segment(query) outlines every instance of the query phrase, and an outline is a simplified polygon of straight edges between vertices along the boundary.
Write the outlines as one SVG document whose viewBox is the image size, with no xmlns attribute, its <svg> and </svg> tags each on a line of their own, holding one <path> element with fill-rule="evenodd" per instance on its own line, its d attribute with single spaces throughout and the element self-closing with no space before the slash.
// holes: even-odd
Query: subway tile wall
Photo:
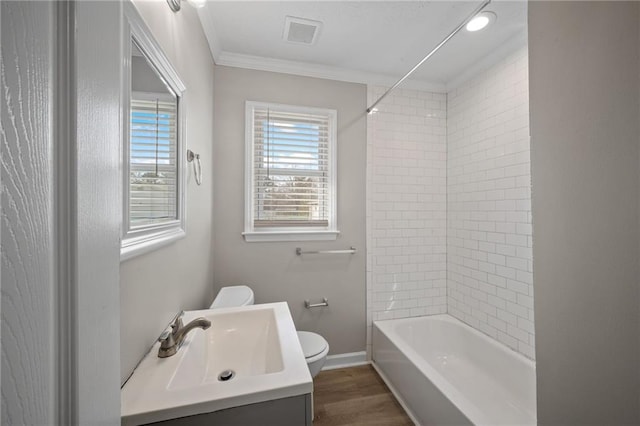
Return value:
<svg viewBox="0 0 640 426">
<path fill-rule="evenodd" d="M 447 210 L 448 215 L 447 236 L 447 298 L 448 312 L 452 315 L 530 358 L 534 358 L 531 189 L 529 131 L 528 64 L 527 49 L 523 48 L 507 57 L 493 67 L 448 93 L 447 124 Z"/>
<path fill-rule="evenodd" d="M 377 106 L 378 112 L 368 116 L 367 179 L 367 353 L 371 354 L 371 325 L 373 320 L 419 316 L 446 312 L 446 211 L 447 205 L 446 196 L 446 95 L 415 90 L 398 89 Z M 368 100 L 371 105 L 387 88 L 368 86 Z"/>
</svg>

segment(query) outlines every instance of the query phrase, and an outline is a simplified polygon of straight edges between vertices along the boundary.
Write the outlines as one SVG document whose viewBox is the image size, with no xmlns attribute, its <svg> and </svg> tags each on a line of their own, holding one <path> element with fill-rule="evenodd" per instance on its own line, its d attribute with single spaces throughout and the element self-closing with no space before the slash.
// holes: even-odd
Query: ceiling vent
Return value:
<svg viewBox="0 0 640 426">
<path fill-rule="evenodd" d="M 285 25 L 283 39 L 292 43 L 312 45 L 316 42 L 323 22 L 289 16 L 285 16 Z"/>
</svg>

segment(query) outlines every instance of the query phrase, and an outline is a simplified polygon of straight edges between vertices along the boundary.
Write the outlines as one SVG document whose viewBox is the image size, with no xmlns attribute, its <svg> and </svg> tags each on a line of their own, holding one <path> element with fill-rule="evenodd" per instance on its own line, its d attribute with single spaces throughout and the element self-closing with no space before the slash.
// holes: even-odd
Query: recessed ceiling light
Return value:
<svg viewBox="0 0 640 426">
<path fill-rule="evenodd" d="M 467 31 L 473 32 L 481 30 L 496 20 L 496 14 L 492 12 L 482 12 L 477 15 L 468 22 L 466 26 Z"/>
</svg>

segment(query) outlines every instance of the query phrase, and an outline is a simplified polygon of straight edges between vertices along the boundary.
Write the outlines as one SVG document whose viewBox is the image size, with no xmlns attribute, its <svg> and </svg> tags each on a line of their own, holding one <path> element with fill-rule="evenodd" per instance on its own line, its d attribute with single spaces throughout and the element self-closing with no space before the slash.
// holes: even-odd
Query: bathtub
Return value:
<svg viewBox="0 0 640 426">
<path fill-rule="evenodd" d="M 415 422 L 420 425 L 460 425 L 465 424 L 488 425 L 536 425 L 535 363 L 447 314 L 430 316 L 382 321 L 375 321 L 373 327 L 373 365 Z"/>
</svg>

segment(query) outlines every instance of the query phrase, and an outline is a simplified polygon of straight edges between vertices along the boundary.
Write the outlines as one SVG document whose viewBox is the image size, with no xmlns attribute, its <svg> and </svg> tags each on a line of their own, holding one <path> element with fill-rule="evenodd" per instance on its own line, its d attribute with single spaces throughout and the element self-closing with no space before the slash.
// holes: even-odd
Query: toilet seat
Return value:
<svg viewBox="0 0 640 426">
<path fill-rule="evenodd" d="M 328 351 L 328 342 L 321 336 L 315 333 L 303 331 L 298 331 L 297 333 L 304 355 L 308 362 L 314 361 L 314 358 L 325 356 Z"/>
</svg>

